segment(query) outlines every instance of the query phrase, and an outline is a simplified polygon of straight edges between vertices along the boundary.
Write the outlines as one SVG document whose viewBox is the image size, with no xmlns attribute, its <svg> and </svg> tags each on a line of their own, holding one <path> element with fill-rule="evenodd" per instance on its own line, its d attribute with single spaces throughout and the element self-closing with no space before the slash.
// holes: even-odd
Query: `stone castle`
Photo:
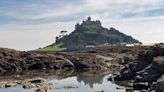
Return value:
<svg viewBox="0 0 164 92">
<path fill-rule="evenodd" d="M 86 21 L 85 19 L 81 24 L 77 23 L 75 26 L 75 29 L 78 29 L 82 27 L 88 27 L 86 26 L 93 27 L 101 27 L 101 22 L 99 20 L 93 21 L 92 22 L 91 17 L 88 17 Z"/>
</svg>

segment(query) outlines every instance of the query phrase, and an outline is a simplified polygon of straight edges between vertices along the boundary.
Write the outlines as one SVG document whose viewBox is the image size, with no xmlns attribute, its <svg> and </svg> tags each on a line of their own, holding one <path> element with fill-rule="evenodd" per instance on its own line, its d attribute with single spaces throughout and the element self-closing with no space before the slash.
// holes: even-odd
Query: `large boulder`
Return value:
<svg viewBox="0 0 164 92">
<path fill-rule="evenodd" d="M 155 57 L 152 64 L 153 65 L 152 68 L 161 74 L 163 74 L 164 72 L 164 56 L 157 56 L 159 57 Z"/>
<path fill-rule="evenodd" d="M 164 75 L 162 75 L 157 81 L 157 85 L 156 92 L 163 92 L 164 90 Z"/>
<path fill-rule="evenodd" d="M 154 52 L 154 56 L 163 56 L 164 54 L 164 43 L 159 43 L 161 44 L 155 44 L 152 48 Z"/>
<path fill-rule="evenodd" d="M 151 64 L 143 70 L 137 73 L 140 74 L 135 78 L 139 81 L 151 81 L 149 82 L 156 81 L 164 72 L 164 57 L 162 56 L 157 56 L 159 57 L 154 57 L 152 64 Z"/>
</svg>

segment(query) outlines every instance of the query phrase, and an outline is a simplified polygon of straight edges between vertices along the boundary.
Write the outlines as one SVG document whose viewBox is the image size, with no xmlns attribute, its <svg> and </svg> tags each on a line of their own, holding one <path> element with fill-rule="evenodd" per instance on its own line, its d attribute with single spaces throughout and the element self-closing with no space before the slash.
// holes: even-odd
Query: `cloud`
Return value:
<svg viewBox="0 0 164 92">
<path fill-rule="evenodd" d="M 130 14 L 136 16 L 140 15 L 144 16 L 144 14 L 143 13 L 149 10 L 151 10 L 155 8 L 159 8 L 163 7 L 164 1 L 160 0 L 119 0 L 115 1 L 111 0 L 81 0 L 81 2 L 70 2 L 72 1 L 66 2 L 65 0 L 63 1 L 57 1 L 55 0 L 50 2 L 50 0 L 47 0 L 47 2 L 43 2 L 43 0 L 38 0 L 41 2 L 39 3 L 34 1 L 34 3 L 26 3 L 16 4 L 12 1 L 11 0 L 11 6 L 6 6 L 0 7 L 0 14 L 6 16 L 12 17 L 17 19 L 26 21 L 27 20 L 49 19 L 57 17 L 63 17 L 63 18 L 67 16 L 80 15 L 86 16 L 87 15 L 93 15 L 97 13 L 103 13 L 107 15 L 111 18 L 116 18 L 124 16 Z M 13 2 L 14 4 L 13 6 L 12 4 Z"/>
<path fill-rule="evenodd" d="M 70 32 L 74 30 L 74 26 L 76 22 L 79 22 L 90 15 L 94 20 L 98 19 L 102 21 L 103 26 L 108 28 L 112 26 L 127 34 L 131 35 L 145 43 L 150 42 L 157 42 L 164 41 L 162 37 L 164 26 L 163 28 L 164 18 L 164 1 L 162 0 L 70 0 L 30 0 L 12 0 L 14 1 L 8 0 L 0 1 L 0 21 L 1 19 L 0 26 L 0 46 L 9 47 L 13 47 L 17 49 L 26 49 L 24 50 L 45 46 L 49 43 L 55 42 L 54 41 L 53 37 L 58 34 L 60 30 L 67 30 Z M 26 40 L 26 44 L 31 44 L 31 40 L 34 39 L 32 42 L 38 44 L 25 47 L 22 44 L 16 45 L 18 42 L 25 44 L 25 42 L 18 37 Z M 153 35 L 150 40 L 148 36 Z M 48 41 L 45 39 L 50 39 Z M 27 38 L 32 37 L 29 39 Z"/>
</svg>

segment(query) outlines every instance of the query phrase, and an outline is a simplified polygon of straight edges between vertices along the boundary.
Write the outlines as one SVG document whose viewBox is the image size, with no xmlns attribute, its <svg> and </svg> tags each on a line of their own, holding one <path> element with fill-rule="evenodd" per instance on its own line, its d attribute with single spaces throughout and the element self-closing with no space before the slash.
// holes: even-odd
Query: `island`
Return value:
<svg viewBox="0 0 164 92">
<path fill-rule="evenodd" d="M 21 76 L 21 74 L 27 72 L 35 70 L 39 71 L 42 70 L 61 70 L 67 72 L 73 70 L 77 71 L 78 70 L 90 70 L 99 71 L 104 70 L 108 71 L 112 75 L 107 79 L 119 85 L 126 84 L 127 89 L 132 88 L 133 90 L 137 89 L 138 90 L 147 90 L 151 91 L 154 90 L 158 92 L 162 92 L 164 89 L 164 43 L 160 43 L 149 46 L 142 46 L 141 42 L 128 35 L 124 34 L 112 27 L 109 29 L 102 27 L 100 20 L 92 21 L 90 16 L 89 18 L 80 24 L 78 22 L 75 26 L 75 30 L 70 34 L 66 34 L 67 31 L 61 31 L 62 35 L 56 37 L 56 42 L 43 48 L 31 51 L 18 51 L 13 49 L 5 48 L 0 48 L 0 72 L 1 76 L 5 74 L 16 75 L 14 74 Z M 25 82 L 13 82 L 0 83 L 1 87 L 9 87 L 13 86 L 13 84 L 17 85 L 22 84 L 26 88 L 36 86 L 32 83 L 40 82 L 44 79 L 36 79 L 34 80 L 29 80 Z M 44 92 L 46 91 L 43 86 L 48 85 L 45 87 L 49 90 L 52 89 L 52 84 L 39 84 L 39 88 L 40 92 Z"/>
</svg>

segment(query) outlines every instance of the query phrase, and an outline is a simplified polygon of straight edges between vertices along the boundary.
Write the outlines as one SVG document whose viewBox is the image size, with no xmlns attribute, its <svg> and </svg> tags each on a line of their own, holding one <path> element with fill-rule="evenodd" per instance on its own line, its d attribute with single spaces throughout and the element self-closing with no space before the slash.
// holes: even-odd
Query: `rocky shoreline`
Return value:
<svg viewBox="0 0 164 92">
<path fill-rule="evenodd" d="M 164 83 L 163 77 L 164 71 L 164 44 L 160 43 L 162 44 L 157 44 L 153 46 L 140 51 L 137 54 L 136 52 L 136 57 L 124 59 L 123 61 L 125 62 L 126 61 L 128 63 L 123 63 L 123 66 L 125 66 L 118 71 L 117 72 L 119 73 L 112 74 L 114 75 L 110 77 L 109 80 L 112 80 L 113 77 L 115 81 L 119 81 L 117 83 L 121 82 L 122 81 L 129 80 L 130 82 L 127 86 L 127 87 L 131 87 L 134 90 L 142 90 L 147 92 L 151 92 L 153 91 L 158 92 L 162 92 L 164 91 L 164 87 L 163 83 Z"/>
<path fill-rule="evenodd" d="M 48 70 L 52 69 L 57 70 L 70 70 L 89 69 L 98 69 L 96 70 L 103 69 L 108 69 L 113 66 L 114 68 L 117 63 L 118 62 L 115 62 L 117 58 L 115 58 L 115 55 L 108 56 L 103 55 L 105 53 L 98 52 L 95 51 L 97 50 L 86 50 L 74 52 L 44 52 L 36 51 L 26 52 L 18 51 L 11 49 L 0 48 L 0 73 L 13 72 L 18 73 L 23 71 L 34 70 L 44 70 L 48 69 Z M 111 64 L 111 63 L 115 63 L 116 64 Z M 105 52 L 106 55 L 107 53 Z"/>
<path fill-rule="evenodd" d="M 84 69 L 103 70 L 107 70 L 114 75 L 108 79 L 110 80 L 114 79 L 117 84 L 121 83 L 121 81 L 127 80 L 131 82 L 127 85 L 128 89 L 130 87 L 137 90 L 155 90 L 158 92 L 162 92 L 164 89 L 164 76 L 163 78 L 164 71 L 163 66 L 164 68 L 164 44 L 160 43 L 162 44 L 157 44 L 153 46 L 144 46 L 126 47 L 122 46 L 114 47 L 108 47 L 92 48 L 84 50 L 79 51 L 65 52 L 52 52 L 32 51 L 28 52 L 18 51 L 11 49 L 0 48 L 0 74 L 3 75 L 10 72 L 15 73 L 20 73 L 25 71 L 36 70 L 79 70 Z"/>
<path fill-rule="evenodd" d="M 20 80 L 6 81 L 1 81 L 0 84 L 0 88 L 5 88 L 14 87 L 19 85 L 23 86 L 21 87 L 25 89 L 30 89 L 34 88 L 36 92 L 45 92 L 50 91 L 54 89 L 54 85 L 51 83 L 46 83 L 44 79 L 39 77 L 37 78 L 38 77 L 31 79 Z"/>
<path fill-rule="evenodd" d="M 102 83 L 104 76 L 111 74 L 106 70 L 96 70 L 98 71 L 88 69 L 84 69 L 82 70 L 69 70 L 71 71 L 65 70 L 35 70 L 31 71 L 23 72 L 20 74 L 12 74 L 14 75 L 8 74 L 0 76 L 0 89 L 15 88 L 19 87 L 19 89 L 28 90 L 30 91 L 28 92 L 52 92 L 57 90 L 70 89 L 78 89 L 79 87 L 80 86 L 72 85 L 67 85 L 59 86 L 57 81 L 59 81 L 66 80 L 70 78 L 75 78 L 76 76 L 77 80 L 73 82 L 78 82 L 80 83 L 82 81 L 90 86 L 92 86 L 96 83 Z M 54 80 L 57 80 L 55 83 Z M 107 82 L 107 77 L 106 80 Z"/>
</svg>

